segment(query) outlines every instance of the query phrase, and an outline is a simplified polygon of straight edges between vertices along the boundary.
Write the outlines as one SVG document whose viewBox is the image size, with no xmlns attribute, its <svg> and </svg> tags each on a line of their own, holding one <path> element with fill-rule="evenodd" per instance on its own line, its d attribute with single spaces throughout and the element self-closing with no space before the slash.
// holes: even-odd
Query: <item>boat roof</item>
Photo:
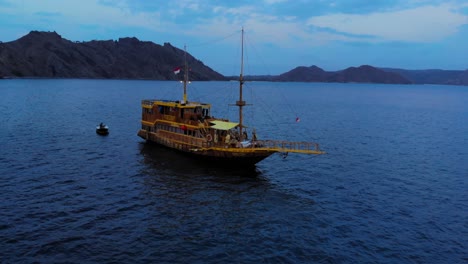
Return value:
<svg viewBox="0 0 468 264">
<path fill-rule="evenodd" d="M 239 123 L 229 122 L 218 120 L 211 120 L 213 121 L 208 121 L 213 124 L 211 127 L 212 128 L 220 130 L 228 130 L 233 128 L 239 125 Z"/>
</svg>

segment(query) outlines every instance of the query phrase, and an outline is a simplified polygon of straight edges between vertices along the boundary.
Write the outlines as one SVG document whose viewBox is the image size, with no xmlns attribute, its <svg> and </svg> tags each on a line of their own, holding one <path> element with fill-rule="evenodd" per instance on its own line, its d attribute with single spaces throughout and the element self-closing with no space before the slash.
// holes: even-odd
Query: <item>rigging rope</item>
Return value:
<svg viewBox="0 0 468 264">
<path fill-rule="evenodd" d="M 232 33 L 228 35 L 226 35 L 226 36 L 211 40 L 190 45 L 190 47 L 195 47 L 204 46 L 210 44 L 217 43 L 215 42 L 220 42 L 233 36 L 237 34 L 238 34 L 239 31 L 237 31 Z"/>
<path fill-rule="evenodd" d="M 278 120 L 279 114 L 275 109 L 284 109 L 283 103 L 274 109 L 271 103 L 267 104 L 260 95 L 255 97 L 254 86 L 244 85 L 244 88 L 250 88 L 250 100 L 256 104 L 261 104 L 256 108 L 261 110 L 263 115 L 272 121 L 268 124 L 275 127 L 276 133 L 281 131 L 280 136 L 290 140 L 293 131 L 296 135 L 305 133 L 292 127 L 294 125 L 299 121 L 299 115 L 298 110 L 293 104 L 289 103 L 285 95 L 277 89 L 272 89 L 272 86 L 267 87 L 268 93 L 274 90 L 280 93 L 280 101 L 286 104 L 289 112 L 296 114 L 293 118 L 287 118 L 287 122 L 282 122 Z M 214 102 L 224 102 L 227 107 L 216 107 L 212 113 L 219 117 L 229 118 L 231 120 L 237 120 L 238 116 L 230 118 L 237 113 L 230 113 L 237 108 L 235 107 L 231 107 L 236 100 L 236 92 L 238 95 L 238 82 L 229 82 L 226 86 L 231 86 L 213 90 L 209 92 L 209 97 L 215 98 Z M 250 41 L 247 33 L 244 39 L 246 46 L 250 48 L 259 59 L 257 61 L 267 70 L 268 74 L 270 71 L 261 54 Z M 239 31 L 232 32 L 233 33 L 217 38 L 211 40 L 190 45 L 190 47 L 200 47 L 220 42 L 237 35 Z M 246 108 L 246 114 L 251 114 L 251 121 L 245 124 L 250 127 L 250 132 L 254 129 L 256 113 L 255 109 L 251 106 Z M 196 85 L 191 88 L 192 95 L 189 99 L 200 95 Z M 248 62 L 250 58 L 250 54 L 246 52 L 245 54 L 247 67 L 246 70 L 250 71 L 251 66 Z M 287 129 L 280 129 L 280 124 L 289 126 Z M 309 135 L 302 138 L 308 138 L 311 136 Z M 232 64 L 233 68 L 236 64 Z M 243 76 L 247 76 L 245 72 Z M 228 112 L 224 114 L 221 112 Z M 231 76 L 237 76 L 235 74 Z M 223 100 L 217 100 L 221 98 Z"/>
</svg>

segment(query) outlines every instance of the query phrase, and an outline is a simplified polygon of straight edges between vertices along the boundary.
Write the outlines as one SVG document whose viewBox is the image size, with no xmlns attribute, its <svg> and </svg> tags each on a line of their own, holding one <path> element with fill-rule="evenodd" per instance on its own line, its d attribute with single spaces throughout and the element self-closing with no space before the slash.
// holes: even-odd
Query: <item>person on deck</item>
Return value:
<svg viewBox="0 0 468 264">
<path fill-rule="evenodd" d="M 242 141 L 243 140 L 248 140 L 248 135 L 246 131 L 243 131 Z"/>
</svg>

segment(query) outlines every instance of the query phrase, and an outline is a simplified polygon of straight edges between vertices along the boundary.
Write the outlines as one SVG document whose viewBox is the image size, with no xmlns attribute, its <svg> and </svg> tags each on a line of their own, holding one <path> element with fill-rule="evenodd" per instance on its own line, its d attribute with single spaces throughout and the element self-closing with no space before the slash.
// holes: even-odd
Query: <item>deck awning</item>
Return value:
<svg viewBox="0 0 468 264">
<path fill-rule="evenodd" d="M 214 124 L 210 127 L 212 128 L 220 130 L 228 130 L 237 126 L 240 123 L 229 122 L 217 120 L 213 120 L 215 121 L 210 121 L 211 124 Z"/>
</svg>

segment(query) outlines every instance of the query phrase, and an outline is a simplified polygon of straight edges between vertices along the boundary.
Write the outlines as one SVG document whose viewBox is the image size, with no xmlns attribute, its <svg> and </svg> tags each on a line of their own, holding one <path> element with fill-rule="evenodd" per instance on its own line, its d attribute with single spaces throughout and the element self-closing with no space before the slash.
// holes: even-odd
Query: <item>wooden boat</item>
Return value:
<svg viewBox="0 0 468 264">
<path fill-rule="evenodd" d="M 220 164 L 229 164 L 235 166 L 251 166 L 278 152 L 288 153 L 289 152 L 309 154 L 323 154 L 317 143 L 307 142 L 295 142 L 276 140 L 259 140 L 254 132 L 249 140 L 243 121 L 243 107 L 247 105 L 243 98 L 243 55 L 244 51 L 243 46 L 244 29 L 242 29 L 241 67 L 239 81 L 239 100 L 235 103 L 239 111 L 239 120 L 234 122 L 221 118 L 214 118 L 211 114 L 211 107 L 210 103 L 188 101 L 187 96 L 188 72 L 188 65 L 185 57 L 183 88 L 183 101 L 156 99 L 149 99 L 141 101 L 142 113 L 141 128 L 137 135 L 149 142 L 155 143 L 193 155 Z"/>
<path fill-rule="evenodd" d="M 99 123 L 101 124 L 96 127 L 96 133 L 100 135 L 107 135 L 109 134 L 108 127 L 108 126 L 102 123 Z"/>
</svg>

